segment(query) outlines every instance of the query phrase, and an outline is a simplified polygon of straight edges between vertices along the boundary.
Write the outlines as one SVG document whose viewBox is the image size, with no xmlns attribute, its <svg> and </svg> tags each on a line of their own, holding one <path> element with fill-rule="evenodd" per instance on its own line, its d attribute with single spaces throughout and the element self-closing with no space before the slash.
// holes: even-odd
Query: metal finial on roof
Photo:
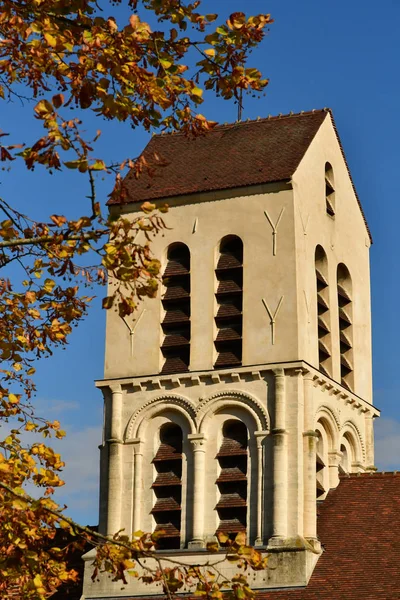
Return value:
<svg viewBox="0 0 400 600">
<path fill-rule="evenodd" d="M 269 114 L 268 117 L 268 119 L 271 119 L 271 116 L 273 115 Z"/>
<path fill-rule="evenodd" d="M 283 115 L 283 113 L 279 113 L 279 115 L 277 116 L 282 117 Z"/>
<path fill-rule="evenodd" d="M 305 111 L 303 109 L 300 114 L 304 114 Z"/>
<path fill-rule="evenodd" d="M 290 116 L 291 116 L 295 113 L 293 111 L 290 111 Z"/>
<path fill-rule="evenodd" d="M 258 121 L 262 118 L 260 116 L 257 116 L 257 121 Z"/>
<path fill-rule="evenodd" d="M 317 109 L 312 109 L 312 113 L 314 113 L 316 110 Z"/>
<path fill-rule="evenodd" d="M 247 122 L 251 121 L 250 120 L 250 118 L 247 118 Z"/>
</svg>

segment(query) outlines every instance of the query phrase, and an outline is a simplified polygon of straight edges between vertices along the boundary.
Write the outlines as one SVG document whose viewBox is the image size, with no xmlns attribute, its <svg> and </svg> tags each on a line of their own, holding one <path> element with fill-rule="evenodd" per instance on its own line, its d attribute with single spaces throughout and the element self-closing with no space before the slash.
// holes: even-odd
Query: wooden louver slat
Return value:
<svg viewBox="0 0 400 600">
<path fill-rule="evenodd" d="M 182 459 L 182 429 L 177 425 L 170 423 L 163 426 L 160 431 L 161 442 L 153 461 L 157 474 L 152 487 L 155 497 L 155 502 L 151 512 L 156 523 L 155 532 L 163 532 L 157 542 L 158 549 L 180 549 L 181 511 Z"/>
<path fill-rule="evenodd" d="M 329 289 L 327 275 L 326 255 L 321 247 L 317 247 L 316 254 L 316 260 L 315 269 L 317 293 L 317 307 L 318 329 L 318 354 L 319 368 L 322 373 L 329 376 L 332 367 L 331 358 L 330 314 L 328 299 L 329 297 Z"/>
<path fill-rule="evenodd" d="M 221 241 L 220 248 L 220 254 L 215 273 L 218 282 L 216 296 L 218 306 L 215 319 L 217 330 L 217 334 L 214 342 L 217 355 L 214 368 L 225 368 L 242 366 L 242 326 L 243 262 L 243 243 L 237 236 L 228 236 Z"/>
<path fill-rule="evenodd" d="M 341 384 L 347 389 L 351 391 L 354 383 L 353 378 L 353 371 L 352 328 L 353 316 L 351 296 L 351 279 L 347 267 L 341 263 L 338 268 L 337 294 L 339 310 L 339 324 L 340 346 L 340 356 Z"/>
<path fill-rule="evenodd" d="M 189 249 L 183 244 L 175 244 L 168 250 L 168 259 L 163 278 L 164 292 L 162 303 L 165 312 L 162 324 L 164 336 L 161 346 L 161 350 L 164 360 L 161 371 L 164 375 L 189 371 L 191 330 L 190 323 L 190 256 Z"/>
<path fill-rule="evenodd" d="M 220 467 L 220 472 L 216 482 L 220 493 L 220 497 L 215 508 L 219 517 L 217 532 L 224 532 L 233 538 L 239 531 L 246 531 L 247 523 L 247 464 L 248 460 L 247 437 L 247 429 L 242 422 L 234 420 L 225 422 L 223 430 L 223 440 L 217 456 Z"/>
</svg>

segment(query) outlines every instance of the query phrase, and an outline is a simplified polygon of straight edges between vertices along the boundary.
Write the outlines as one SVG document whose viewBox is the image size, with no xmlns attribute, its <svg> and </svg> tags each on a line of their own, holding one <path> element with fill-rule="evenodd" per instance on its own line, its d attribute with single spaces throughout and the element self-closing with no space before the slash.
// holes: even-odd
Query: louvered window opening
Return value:
<svg viewBox="0 0 400 600">
<path fill-rule="evenodd" d="M 323 476 L 324 470 L 326 466 L 321 454 L 317 451 L 316 456 L 316 495 L 317 499 L 321 497 L 326 491 L 324 487 L 323 480 Z"/>
<path fill-rule="evenodd" d="M 331 352 L 330 333 L 330 320 L 329 305 L 328 282 L 321 269 L 317 265 L 316 270 L 317 296 L 318 324 L 318 342 L 319 364 L 319 368 L 325 375 L 330 376 Z"/>
<path fill-rule="evenodd" d="M 335 191 L 333 181 L 333 171 L 331 165 L 327 162 L 325 169 L 325 185 L 326 207 L 326 211 L 328 215 L 333 216 L 335 215 Z"/>
<path fill-rule="evenodd" d="M 191 335 L 190 312 L 190 251 L 184 244 L 177 244 L 170 247 L 168 251 L 167 264 L 163 277 L 164 294 L 162 301 L 163 308 L 165 312 L 162 324 L 163 339 L 161 347 L 162 356 L 164 360 L 161 373 L 166 374 L 185 372 L 189 371 L 190 357 L 190 343 Z"/>
<path fill-rule="evenodd" d="M 228 421 L 223 427 L 223 440 L 217 456 L 220 468 L 219 476 L 216 482 L 220 495 L 216 508 L 219 519 L 217 532 L 224 532 L 231 540 L 240 532 L 245 532 L 247 527 L 247 491 L 248 483 L 247 479 L 248 465 L 247 427 L 239 421 Z"/>
<path fill-rule="evenodd" d="M 216 293 L 217 311 L 215 319 L 217 330 L 215 345 L 217 356 L 214 368 L 225 368 L 241 366 L 242 362 L 242 323 L 243 293 L 243 243 L 237 236 L 229 236 L 221 241 L 219 258 L 216 269 L 217 289 Z"/>
<path fill-rule="evenodd" d="M 338 282 L 337 288 L 338 294 L 339 325 L 340 345 L 340 358 L 341 384 L 352 392 L 353 386 L 353 354 L 352 331 L 352 302 L 348 286 L 343 282 Z"/>
<path fill-rule="evenodd" d="M 151 512 L 156 523 L 155 532 L 161 532 L 157 544 L 158 549 L 179 549 L 181 544 L 181 515 L 182 485 L 182 430 L 178 425 L 168 424 L 162 427 L 160 434 L 160 445 L 153 461 L 156 473 L 152 487 L 155 498 L 154 506 Z"/>
</svg>

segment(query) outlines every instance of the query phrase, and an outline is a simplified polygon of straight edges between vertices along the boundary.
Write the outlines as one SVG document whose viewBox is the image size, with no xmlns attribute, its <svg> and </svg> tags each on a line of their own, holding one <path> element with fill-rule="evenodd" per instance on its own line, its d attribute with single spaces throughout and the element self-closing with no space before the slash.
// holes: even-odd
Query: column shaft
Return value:
<svg viewBox="0 0 400 600">
<path fill-rule="evenodd" d="M 205 461 L 206 455 L 205 440 L 203 434 L 189 434 L 188 438 L 191 442 L 193 446 L 194 468 L 193 497 L 193 528 L 192 539 L 189 543 L 189 548 L 200 548 L 204 547 L 204 520 L 205 498 Z"/>
<path fill-rule="evenodd" d="M 120 385 L 110 386 L 112 394 L 111 401 L 111 437 L 107 442 L 109 446 L 108 471 L 107 517 L 107 535 L 114 535 L 121 527 L 121 511 L 122 489 L 122 393 L 122 389 Z"/>
<path fill-rule="evenodd" d="M 142 445 L 139 441 L 135 447 L 134 462 L 134 492 L 133 515 L 133 531 L 135 532 L 141 530 L 141 507 L 142 499 L 143 477 L 143 460 Z"/>
<path fill-rule="evenodd" d="M 316 520 L 316 458 L 317 436 L 315 431 L 314 418 L 313 393 L 313 379 L 311 373 L 306 373 L 303 378 L 304 386 L 304 432 L 303 436 L 304 444 L 304 537 L 310 539 L 317 539 Z"/>
<path fill-rule="evenodd" d="M 274 371 L 275 377 L 275 426 L 272 432 L 273 436 L 273 453 L 274 465 L 273 474 L 274 478 L 273 511 L 273 533 L 272 537 L 276 543 L 287 538 L 287 521 L 288 499 L 288 468 L 287 445 L 286 419 L 285 376 L 283 369 L 278 369 Z"/>
</svg>

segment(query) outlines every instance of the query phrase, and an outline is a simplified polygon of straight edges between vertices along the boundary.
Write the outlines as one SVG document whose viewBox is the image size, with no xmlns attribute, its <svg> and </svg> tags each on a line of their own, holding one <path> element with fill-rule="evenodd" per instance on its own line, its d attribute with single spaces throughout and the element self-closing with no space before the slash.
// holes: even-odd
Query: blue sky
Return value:
<svg viewBox="0 0 400 600">
<path fill-rule="evenodd" d="M 251 60 L 270 80 L 266 96 L 258 100 L 246 99 L 243 119 L 330 106 L 333 110 L 353 177 L 369 223 L 374 241 L 371 251 L 375 403 L 382 411 L 382 417 L 376 428 L 376 465 L 382 469 L 400 468 L 400 386 L 396 378 L 400 324 L 398 316 L 398 268 L 396 244 L 400 214 L 398 191 L 398 174 L 400 127 L 400 85 L 398 75 L 400 56 L 400 38 L 398 32 L 400 4 L 397 0 L 387 0 L 378 7 L 370 0 L 347 2 L 340 0 L 330 4 L 315 0 L 300 2 L 292 0 L 269 1 L 249 0 L 203 1 L 204 13 L 217 12 L 221 15 L 245 9 L 249 14 L 269 11 L 275 19 L 269 35 Z M 69 514 L 85 523 L 97 523 L 97 492 L 98 446 L 101 440 L 102 394 L 94 388 L 93 381 L 103 376 L 104 317 L 99 300 L 95 300 L 91 312 L 83 324 L 73 334 L 67 349 L 38 364 L 38 406 L 61 420 L 70 435 L 59 446 L 67 463 L 66 482 L 59 499 L 69 505 Z M 78 176 L 70 173 L 50 176 L 38 169 L 32 174 L 19 171 L 1 175 L 0 194 L 40 218 L 46 218 L 49 214 L 66 212 L 65 203 L 70 214 L 82 214 L 82 198 L 87 192 Z M 93 119 L 88 121 L 88 131 L 102 129 L 101 154 L 115 158 L 138 155 L 149 137 L 141 131 L 132 131 L 128 125 L 101 123 Z M 18 104 L 2 106 L 5 119 L 0 128 L 20 136 L 35 135 L 37 126 L 32 124 L 30 108 Z M 218 121 L 236 120 L 237 108 L 207 96 L 201 112 Z M 100 182 L 99 191 L 106 196 L 108 185 Z M 107 14 L 114 14 L 115 10 L 102 0 Z"/>
</svg>

